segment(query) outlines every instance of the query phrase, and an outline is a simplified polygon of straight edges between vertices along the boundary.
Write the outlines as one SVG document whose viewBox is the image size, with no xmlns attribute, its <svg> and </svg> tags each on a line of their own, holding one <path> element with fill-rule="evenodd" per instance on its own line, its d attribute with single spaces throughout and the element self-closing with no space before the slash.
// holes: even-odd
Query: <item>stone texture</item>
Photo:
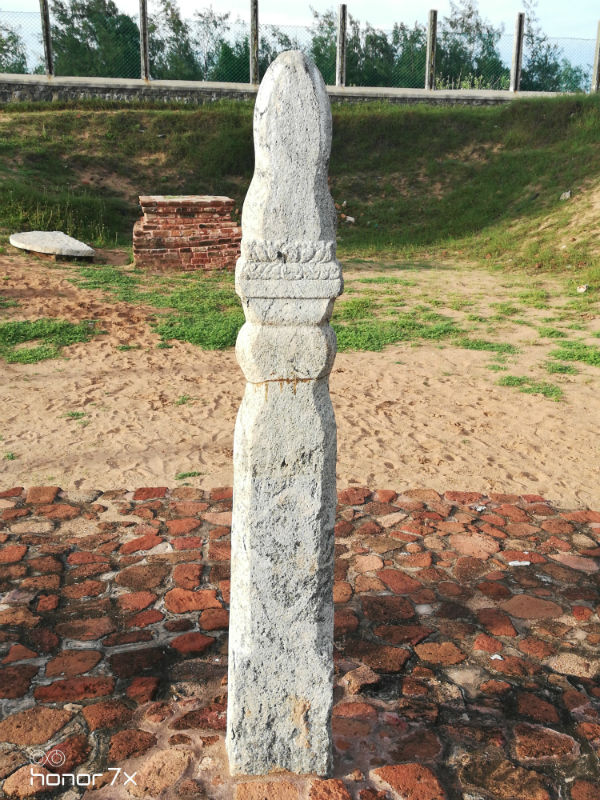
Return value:
<svg viewBox="0 0 600 800">
<path fill-rule="evenodd" d="M 299 794 L 298 787 L 288 781 L 266 782 L 251 782 L 241 783 L 236 786 L 235 796 L 235 800 L 299 800 Z"/>
<path fill-rule="evenodd" d="M 390 788 L 405 800 L 445 800 L 446 796 L 444 791 L 436 776 L 428 767 L 415 763 L 386 766 L 373 770 L 371 774 L 375 781 L 386 788 Z"/>
<path fill-rule="evenodd" d="M 93 258 L 95 251 L 87 245 L 59 231 L 31 231 L 12 234 L 9 240 L 11 245 L 29 252 L 88 259 Z"/>
<path fill-rule="evenodd" d="M 327 380 L 335 357 L 335 335 L 329 324 L 334 299 L 342 290 L 341 268 L 335 257 L 335 211 L 326 180 L 331 140 L 331 110 L 322 77 L 312 62 L 299 51 L 287 51 L 273 62 L 259 86 L 254 115 L 255 171 L 243 208 L 241 256 L 236 266 L 236 287 L 247 319 L 238 336 L 236 353 L 247 383 L 235 427 L 227 748 L 232 773 L 265 774 L 276 769 L 327 776 L 332 767 L 331 716 L 333 689 L 333 549 L 336 496 L 336 429 Z"/>
<path fill-rule="evenodd" d="M 501 608 L 513 617 L 529 619 L 551 618 L 561 616 L 563 612 L 562 608 L 554 602 L 530 595 L 521 594 L 515 595 L 501 604 Z"/>
<path fill-rule="evenodd" d="M 50 793 L 46 785 L 45 780 L 51 773 L 42 766 L 35 767 L 33 777 L 32 774 L 32 768 L 30 764 L 22 767 L 5 780 L 3 788 L 6 797 L 20 798 L 33 797 L 48 797 Z"/>
<path fill-rule="evenodd" d="M 0 741 L 14 744 L 27 746 L 43 744 L 58 732 L 72 717 L 72 713 L 66 710 L 50 708 L 43 706 L 37 706 L 9 716 L 0 722 Z"/>
<path fill-rule="evenodd" d="M 135 779 L 135 785 L 126 787 L 134 797 L 146 798 L 159 796 L 168 788 L 173 786 L 180 779 L 190 763 L 192 756 L 192 751 L 171 748 L 164 751 L 159 751 L 145 758 Z"/>
</svg>

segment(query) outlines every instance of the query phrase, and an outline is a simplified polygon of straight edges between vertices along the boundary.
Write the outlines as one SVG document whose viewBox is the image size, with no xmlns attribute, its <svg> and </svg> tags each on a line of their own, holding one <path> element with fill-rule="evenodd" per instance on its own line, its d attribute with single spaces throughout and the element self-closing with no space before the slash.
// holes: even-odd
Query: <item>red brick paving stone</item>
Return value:
<svg viewBox="0 0 600 800">
<path fill-rule="evenodd" d="M 45 671 L 46 677 L 52 677 L 63 676 L 70 677 L 80 675 L 90 670 L 99 663 L 102 657 L 102 652 L 92 649 L 90 650 L 63 650 L 59 655 L 52 659 L 46 664 Z"/>
<path fill-rule="evenodd" d="M 374 685 L 380 682 L 380 676 L 369 667 L 364 665 L 346 673 L 340 682 L 346 686 L 349 694 L 354 695 L 359 693 L 364 686 Z"/>
<path fill-rule="evenodd" d="M 95 563 L 103 563 L 108 565 L 110 563 L 107 557 L 90 551 L 77 551 L 70 554 L 67 558 L 67 563 L 71 565 L 77 565 Z"/>
<path fill-rule="evenodd" d="M 225 730 L 226 726 L 226 706 L 223 704 L 214 703 L 204 708 L 195 710 L 185 714 L 180 718 L 169 724 L 169 728 L 175 730 L 201 729 L 205 728 L 213 730 Z"/>
<path fill-rule="evenodd" d="M 344 490 L 338 491 L 337 494 L 338 503 L 342 505 L 349 505 L 354 506 L 359 505 L 363 505 L 372 493 L 370 489 L 366 487 L 351 487 Z"/>
<path fill-rule="evenodd" d="M 340 636 L 357 630 L 359 626 L 359 621 L 354 612 L 350 609 L 342 609 L 334 611 L 334 636 Z"/>
<path fill-rule="evenodd" d="M 13 699 L 23 697 L 27 692 L 30 686 L 31 681 L 37 673 L 39 668 L 35 665 L 27 665 L 24 664 L 7 667 L 0 667 L 0 699 Z"/>
<path fill-rule="evenodd" d="M 574 526 L 562 519 L 550 519 L 545 521 L 540 525 L 541 529 L 556 536 L 573 534 Z"/>
<path fill-rule="evenodd" d="M 133 501 L 143 501 L 158 498 L 162 498 L 166 497 L 168 491 L 168 487 L 144 487 L 136 490 L 133 497 Z"/>
<path fill-rule="evenodd" d="M 162 543 L 165 540 L 160 536 L 153 534 L 147 534 L 124 543 L 120 548 L 120 552 L 123 554 L 128 554 L 140 551 L 147 551 L 152 549 Z"/>
<path fill-rule="evenodd" d="M 193 550 L 197 551 L 193 558 L 197 559 L 201 558 L 200 548 L 203 546 L 203 539 L 199 537 L 192 537 L 186 536 L 184 537 L 176 538 L 171 543 L 175 551 L 188 550 Z"/>
<path fill-rule="evenodd" d="M 23 508 L 7 508 L 2 510 L 1 517 L 3 521 L 8 521 L 25 517 L 30 515 L 30 510 Z"/>
<path fill-rule="evenodd" d="M 384 791 L 378 791 L 370 788 L 359 790 L 359 800 L 389 800 L 390 797 L 388 793 Z"/>
<path fill-rule="evenodd" d="M 422 644 L 415 646 L 415 651 L 421 660 L 430 663 L 446 665 L 451 665 L 461 663 L 466 657 L 464 653 L 460 650 L 451 642 L 434 643 L 432 642 Z"/>
<path fill-rule="evenodd" d="M 126 704 L 119 700 L 109 700 L 107 701 L 102 701 L 84 706 L 82 713 L 86 721 L 90 731 L 94 731 L 100 728 L 114 728 L 130 721 L 133 712 Z"/>
<path fill-rule="evenodd" d="M 449 544 L 452 549 L 463 555 L 485 560 L 495 553 L 499 551 L 500 547 L 496 540 L 483 534 L 470 533 L 466 534 L 452 534 L 449 538 Z"/>
<path fill-rule="evenodd" d="M 408 763 L 397 765 L 392 765 L 378 768 L 371 771 L 371 777 L 379 784 L 383 783 L 386 788 L 390 788 L 405 800 L 445 800 L 446 795 L 440 783 L 434 773 L 426 767 L 417 763 Z"/>
<path fill-rule="evenodd" d="M 117 732 L 111 737 L 108 758 L 110 763 L 115 763 L 131 757 L 139 756 L 154 746 L 157 742 L 156 736 L 149 732 L 142 730 L 130 729 L 126 729 Z"/>
<path fill-rule="evenodd" d="M 593 615 L 593 609 L 585 606 L 576 605 L 571 607 L 571 612 L 575 618 L 580 621 L 586 621 L 589 617 Z"/>
<path fill-rule="evenodd" d="M 508 616 L 494 607 L 488 607 L 477 610 L 476 614 L 480 623 L 486 630 L 490 634 L 497 636 L 517 636 L 517 633 Z"/>
<path fill-rule="evenodd" d="M 169 568 L 167 564 L 156 562 L 146 565 L 136 565 L 128 567 L 120 572 L 114 580 L 117 584 L 137 590 L 151 589 L 159 586 L 169 573 Z"/>
<path fill-rule="evenodd" d="M 142 628 L 156 623 L 164 619 L 164 615 L 156 609 L 147 609 L 127 619 L 125 624 L 128 628 L 135 627 Z"/>
<path fill-rule="evenodd" d="M 391 503 L 395 500 L 398 495 L 394 490 L 376 490 L 373 495 L 373 500 L 376 502 L 387 503 Z"/>
<path fill-rule="evenodd" d="M 271 782 L 259 781 L 238 783 L 235 788 L 235 800 L 299 800 L 299 794 L 297 786 L 288 781 L 281 780 Z"/>
<path fill-rule="evenodd" d="M 32 614 L 28 609 L 21 607 L 17 608 L 10 608 L 6 610 L 0 611 L 0 628 L 4 625 L 22 625 L 26 627 L 34 627 L 40 622 L 40 617 Z"/>
<path fill-rule="evenodd" d="M 203 652 L 215 643 L 216 639 L 196 632 L 186 633 L 174 638 L 169 644 L 172 648 L 183 654 L 199 654 Z"/>
<path fill-rule="evenodd" d="M 353 592 L 351 584 L 345 581 L 334 581 L 333 596 L 334 603 L 346 603 L 352 596 Z"/>
<path fill-rule="evenodd" d="M 405 594 L 409 594 L 423 588 L 421 583 L 398 569 L 384 569 L 377 572 L 377 577 L 384 582 L 389 589 L 396 594 L 400 595 Z"/>
<path fill-rule="evenodd" d="M 158 599 L 157 595 L 148 591 L 141 591 L 121 595 L 116 598 L 118 606 L 124 611 L 129 612 L 140 611 L 146 608 Z"/>
<path fill-rule="evenodd" d="M 489 570 L 489 565 L 482 560 L 467 556 L 458 559 L 455 564 L 454 569 L 454 574 L 458 581 L 467 582 L 479 577 Z"/>
<path fill-rule="evenodd" d="M 342 702 L 337 704 L 333 709 L 333 717 L 355 718 L 364 719 L 377 719 L 377 710 L 371 705 L 361 701 L 355 702 Z"/>
<path fill-rule="evenodd" d="M 2 663 L 10 663 L 15 661 L 19 661 L 37 657 L 38 654 L 34 651 L 18 643 L 13 645 L 12 645 L 7 655 L 2 659 Z"/>
<path fill-rule="evenodd" d="M 568 761 L 575 760 L 579 757 L 580 749 L 579 743 L 570 736 L 542 726 L 522 723 L 515 726 L 514 731 L 515 742 L 514 747 L 515 756 L 521 763 L 539 765 L 546 763 L 552 763 L 556 761 Z"/>
<path fill-rule="evenodd" d="M 27 491 L 25 501 L 29 504 L 34 504 L 38 505 L 43 504 L 49 504 L 53 503 L 57 495 L 60 491 L 60 487 L 56 486 L 41 486 L 37 487 L 32 487 Z"/>
<path fill-rule="evenodd" d="M 112 620 L 108 617 L 100 617 L 89 619 L 81 619 L 57 624 L 55 628 L 56 632 L 62 637 L 82 641 L 90 641 L 95 640 L 115 631 L 115 626 Z"/>
<path fill-rule="evenodd" d="M 585 557 L 572 554 L 563 553 L 559 554 L 552 554 L 548 557 L 567 567 L 572 569 L 590 574 L 596 573 L 600 570 L 600 566 L 590 558 Z"/>
<path fill-rule="evenodd" d="M 534 534 L 539 533 L 539 527 L 528 523 L 522 522 L 520 523 L 511 523 L 506 525 L 505 528 L 506 533 L 512 538 L 517 538 L 524 539 L 531 538 Z"/>
<path fill-rule="evenodd" d="M 35 706 L 24 711 L 13 714 L 0 721 L 0 742 L 26 746 L 40 745 L 52 738 L 73 716 L 73 712 L 63 709 L 56 709 L 43 706 Z"/>
<path fill-rule="evenodd" d="M 338 779 L 330 779 L 328 780 L 314 780 L 310 786 L 309 795 L 309 800 L 352 800 L 352 798 L 342 781 Z"/>
<path fill-rule="evenodd" d="M 3 786 L 5 797 L 21 798 L 30 797 L 49 797 L 45 782 L 46 776 L 51 775 L 45 767 L 40 766 L 35 768 L 35 775 L 32 776 L 32 766 L 29 764 L 22 767 L 7 778 Z"/>
<path fill-rule="evenodd" d="M 32 644 L 37 649 L 45 653 L 48 653 L 58 646 L 60 640 L 58 636 L 53 632 L 47 629 L 35 629 L 30 632 L 29 637 Z"/>
<path fill-rule="evenodd" d="M 46 574 L 49 573 L 63 573 L 63 565 L 61 561 L 50 555 L 39 557 L 40 558 L 30 558 L 27 563 L 28 566 L 35 571 Z"/>
<path fill-rule="evenodd" d="M 550 796 L 545 787 L 543 777 L 533 770 L 527 770 L 507 760 L 492 760 L 485 756 L 471 760 L 459 773 L 461 786 L 474 787 L 485 792 L 486 796 L 499 800 L 550 800 Z"/>
<path fill-rule="evenodd" d="M 540 639 L 533 637 L 526 637 L 517 643 L 517 647 L 524 653 L 535 658 L 540 659 L 547 657 L 556 651 L 556 647 Z"/>
<path fill-rule="evenodd" d="M 13 488 L 0 492 L 0 499 L 7 499 L 15 497 L 19 497 L 24 491 L 24 487 L 13 487 Z"/>
<path fill-rule="evenodd" d="M 107 647 L 121 646 L 122 645 L 141 642 L 151 641 L 154 639 L 151 631 L 140 630 L 124 633 L 119 633 L 106 637 L 103 641 L 103 645 Z"/>
<path fill-rule="evenodd" d="M 461 505 L 468 505 L 476 503 L 484 497 L 480 493 L 474 492 L 447 491 L 443 494 L 446 500 L 457 503 Z"/>
<path fill-rule="evenodd" d="M 167 530 L 170 535 L 175 537 L 187 534 L 195 530 L 203 524 L 202 521 L 196 518 L 182 518 L 180 519 L 168 520 L 166 523 Z"/>
<path fill-rule="evenodd" d="M 341 520 L 336 523 L 334 527 L 334 533 L 335 537 L 341 538 L 345 538 L 349 536 L 354 532 L 354 526 L 349 521 Z"/>
<path fill-rule="evenodd" d="M 377 627 L 374 631 L 375 635 L 392 644 L 398 644 L 409 643 L 414 645 L 417 644 L 434 632 L 434 628 L 429 628 L 422 625 L 412 625 L 385 625 Z"/>
<path fill-rule="evenodd" d="M 50 505 L 42 505 L 37 508 L 36 513 L 44 516 L 49 519 L 66 520 L 70 520 L 79 516 L 82 512 L 81 508 L 67 504 L 54 504 Z"/>
<path fill-rule="evenodd" d="M 174 568 L 173 575 L 173 581 L 177 587 L 190 590 L 197 588 L 200 584 L 203 568 L 202 564 L 179 564 Z"/>
<path fill-rule="evenodd" d="M 112 677 L 78 677 L 55 681 L 49 685 L 37 686 L 34 691 L 34 697 L 41 702 L 75 702 L 79 700 L 101 697 L 111 694 L 114 690 L 115 682 Z"/>
<path fill-rule="evenodd" d="M 528 692 L 519 692 L 517 696 L 517 710 L 524 715 L 532 718 L 538 722 L 559 723 L 559 718 L 556 709 L 552 704 L 536 695 Z"/>
<path fill-rule="evenodd" d="M 94 597 L 103 593 L 106 588 L 106 583 L 101 581 L 93 580 L 84 580 L 84 581 L 63 587 L 62 592 L 63 596 L 69 599 L 80 599 L 84 597 Z"/>
<path fill-rule="evenodd" d="M 473 649 L 493 653 L 499 653 L 503 648 L 503 643 L 492 637 L 485 634 L 479 634 L 475 639 L 473 643 Z"/>
<path fill-rule="evenodd" d="M 600 800 L 600 785 L 592 783 L 593 782 L 582 780 L 577 780 L 571 788 L 570 796 L 572 800 Z"/>
<path fill-rule="evenodd" d="M 210 496 L 211 500 L 218 501 L 233 498 L 233 487 L 215 487 L 210 492 Z"/>
<path fill-rule="evenodd" d="M 208 559 L 212 561 L 229 561 L 231 557 L 231 545 L 229 542 L 211 541 L 209 545 L 208 554 Z"/>
<path fill-rule="evenodd" d="M 361 598 L 361 603 L 364 615 L 371 621 L 383 623 L 412 618 L 415 614 L 414 607 L 407 598 L 383 595 L 385 596 L 365 596 Z"/>
<path fill-rule="evenodd" d="M 347 655 L 354 659 L 358 659 L 377 672 L 390 673 L 400 672 L 411 654 L 409 650 L 404 648 L 391 646 L 383 646 L 375 643 L 359 641 L 348 645 L 345 651 Z"/>
<path fill-rule="evenodd" d="M 216 590 L 203 590 L 195 591 L 179 588 L 175 588 L 167 592 L 165 596 L 165 606 L 167 610 L 173 613 L 185 613 L 191 611 L 202 610 L 209 608 L 222 608 L 221 604 L 216 595 Z"/>
<path fill-rule="evenodd" d="M 138 673 L 148 669 L 161 670 L 164 659 L 164 651 L 159 647 L 151 647 L 147 648 L 125 651 L 113 654 L 109 660 L 111 669 L 117 677 L 128 678 L 134 677 Z"/>
<path fill-rule="evenodd" d="M 153 699 L 159 686 L 159 679 L 155 677 L 136 677 L 131 682 L 126 691 L 127 696 L 139 704 L 143 704 Z"/>
<path fill-rule="evenodd" d="M 229 612 L 224 609 L 207 609 L 202 612 L 198 621 L 198 625 L 201 629 L 210 631 L 215 630 L 227 629 L 229 625 Z"/>
<path fill-rule="evenodd" d="M 511 688 L 510 684 L 504 681 L 493 679 L 487 681 L 480 684 L 480 690 L 486 693 L 493 694 L 501 694 Z"/>
<path fill-rule="evenodd" d="M 442 745 L 437 735 L 431 730 L 419 730 L 397 741 L 397 746 L 390 755 L 391 759 L 395 761 L 411 761 L 416 759 L 419 761 L 427 760 L 432 761 L 439 759 L 442 751 Z"/>
<path fill-rule="evenodd" d="M 563 614 L 562 608 L 554 602 L 530 595 L 523 594 L 519 594 L 500 604 L 500 608 L 506 612 L 511 616 L 524 619 L 531 619 L 552 618 L 560 616 Z"/>
<path fill-rule="evenodd" d="M 86 735 L 82 734 L 77 734 L 59 743 L 45 753 L 44 766 L 54 773 L 62 774 L 69 773 L 86 761 L 91 751 Z"/>
<path fill-rule="evenodd" d="M 20 545 L 14 544 L 0 549 L 0 563 L 6 564 L 11 563 L 15 563 L 21 561 L 27 551 L 27 545 Z"/>
</svg>

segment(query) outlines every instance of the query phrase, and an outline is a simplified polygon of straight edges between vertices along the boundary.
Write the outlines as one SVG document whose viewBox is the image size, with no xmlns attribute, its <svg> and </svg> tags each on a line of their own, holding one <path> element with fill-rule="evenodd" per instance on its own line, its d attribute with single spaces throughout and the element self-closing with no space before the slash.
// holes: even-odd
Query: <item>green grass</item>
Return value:
<svg viewBox="0 0 600 800">
<path fill-rule="evenodd" d="M 532 394 L 539 394 L 554 401 L 560 401 L 563 397 L 563 393 L 560 387 L 553 384 L 541 381 L 536 381 L 530 378 L 508 375 L 499 379 L 498 384 L 501 386 L 505 386 L 518 388 L 522 392 Z"/>
<path fill-rule="evenodd" d="M 178 406 L 187 404 L 192 399 L 190 395 L 184 394 L 185 395 L 181 395 L 175 402 L 175 405 L 179 405 Z"/>
<path fill-rule="evenodd" d="M 398 312 L 395 319 L 361 319 L 353 321 L 352 324 L 332 324 L 337 336 L 337 347 L 339 351 L 361 350 L 374 351 L 380 351 L 387 345 L 403 342 L 410 342 L 414 343 L 420 340 L 439 341 L 456 335 L 460 330 L 453 321 L 439 321 L 429 325 L 418 312 Z"/>
<path fill-rule="evenodd" d="M 81 420 L 86 416 L 86 412 L 78 411 L 70 411 L 65 413 L 64 418 L 72 420 Z"/>
<path fill-rule="evenodd" d="M 545 289 L 530 289 L 519 293 L 518 296 L 519 300 L 524 304 L 531 307 L 541 309 L 547 308 L 548 304 L 548 293 Z"/>
<path fill-rule="evenodd" d="M 578 370 L 571 365 L 551 361 L 545 363 L 544 367 L 546 371 L 552 374 L 572 374 L 570 375 L 578 374 Z"/>
<path fill-rule="evenodd" d="M 565 342 L 561 344 L 560 348 L 551 352 L 550 356 L 559 360 L 572 361 L 577 361 L 592 366 L 600 367 L 600 347 L 593 345 L 587 345 L 582 342 Z"/>
<path fill-rule="evenodd" d="M 18 302 L 11 299 L 8 299 L 0 297 L 0 309 L 4 309 L 18 307 Z"/>
<path fill-rule="evenodd" d="M 196 471 L 191 471 L 189 472 L 181 472 L 176 474 L 175 479 L 178 481 L 183 480 L 188 478 L 197 477 L 201 476 L 203 473 Z"/>
<path fill-rule="evenodd" d="M 452 343 L 464 349 L 484 351 L 494 352 L 502 354 L 514 354 L 518 353 L 518 348 L 515 346 L 508 343 L 495 342 L 479 339 L 461 338 Z"/>
<path fill-rule="evenodd" d="M 3 456 L 4 460 L 11 461 L 15 460 L 17 457 L 14 452 L 10 451 L 6 452 L 5 452 Z"/>
<path fill-rule="evenodd" d="M 450 258 L 501 268 L 568 273 L 574 285 L 588 283 L 591 300 L 597 301 L 599 255 L 591 224 L 588 235 L 578 231 L 576 241 L 559 248 L 556 240 L 582 206 L 558 200 L 566 185 L 573 188 L 578 204 L 589 186 L 600 179 L 600 97 L 578 95 L 544 99 L 522 99 L 493 107 L 403 106 L 380 102 L 333 104 L 333 137 L 330 170 L 333 197 L 357 220 L 355 225 L 338 228 L 339 255 L 403 259 L 415 263 Z M 139 213 L 136 196 L 142 187 L 146 194 L 193 194 L 201 186 L 204 192 L 230 195 L 240 209 L 253 172 L 252 102 L 223 101 L 199 107 L 180 105 L 159 107 L 98 101 L 74 104 L 37 104 L 4 106 L 0 124 L 0 228 L 7 230 L 41 227 L 57 228 L 92 242 L 131 241 L 131 225 Z"/>
<path fill-rule="evenodd" d="M 541 337 L 548 338 L 567 338 L 567 333 L 562 330 L 546 326 L 538 327 L 538 332 Z"/>
<path fill-rule="evenodd" d="M 15 321 L 0 323 L 0 357 L 9 363 L 32 363 L 60 356 L 63 347 L 76 343 L 89 341 L 92 336 L 103 332 L 97 330 L 93 321 L 84 321 L 76 324 L 65 321 L 50 319 L 41 319 L 34 321 Z M 37 342 L 32 346 L 24 348 L 20 346 L 28 342 Z"/>
</svg>

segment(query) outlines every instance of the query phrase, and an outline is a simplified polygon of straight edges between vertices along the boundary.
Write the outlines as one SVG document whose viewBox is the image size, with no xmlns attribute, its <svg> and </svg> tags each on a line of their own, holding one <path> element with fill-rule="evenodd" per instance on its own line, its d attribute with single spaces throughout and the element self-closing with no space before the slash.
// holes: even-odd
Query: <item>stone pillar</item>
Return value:
<svg viewBox="0 0 600 800">
<path fill-rule="evenodd" d="M 342 292 L 341 268 L 335 257 L 335 212 L 327 181 L 331 136 L 331 111 L 323 79 L 312 61 L 299 51 L 281 53 L 266 72 L 257 96 L 254 117 L 255 171 L 243 208 L 241 256 L 236 265 L 236 287 L 247 319 L 238 336 L 236 354 L 247 381 L 235 428 L 227 742 L 231 774 L 265 774 L 280 768 L 298 773 L 330 774 L 332 762 L 331 715 L 333 696 L 333 532 L 336 503 L 336 426 L 327 383 L 336 352 L 336 337 L 329 323 L 335 297 Z"/>
</svg>

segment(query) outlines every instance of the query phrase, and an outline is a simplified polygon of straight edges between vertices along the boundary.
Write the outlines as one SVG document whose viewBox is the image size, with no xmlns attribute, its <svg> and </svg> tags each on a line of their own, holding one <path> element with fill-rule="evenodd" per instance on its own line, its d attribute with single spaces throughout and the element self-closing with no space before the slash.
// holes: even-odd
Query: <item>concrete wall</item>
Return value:
<svg viewBox="0 0 600 800">
<path fill-rule="evenodd" d="M 56 77 L 50 78 L 38 75 L 17 75 L 0 73 L 0 103 L 42 101 L 76 102 L 81 100 L 96 99 L 126 102 L 130 101 L 199 104 L 225 99 L 254 100 L 258 87 L 249 84 L 182 81 L 146 81 L 139 79 Z M 411 104 L 417 102 L 436 104 L 490 105 L 507 102 L 519 98 L 556 96 L 549 92 L 518 92 L 483 90 L 459 90 L 427 91 L 423 89 L 405 89 L 374 87 L 327 87 L 331 102 L 359 102 L 373 100 L 381 100 L 401 104 Z"/>
</svg>

